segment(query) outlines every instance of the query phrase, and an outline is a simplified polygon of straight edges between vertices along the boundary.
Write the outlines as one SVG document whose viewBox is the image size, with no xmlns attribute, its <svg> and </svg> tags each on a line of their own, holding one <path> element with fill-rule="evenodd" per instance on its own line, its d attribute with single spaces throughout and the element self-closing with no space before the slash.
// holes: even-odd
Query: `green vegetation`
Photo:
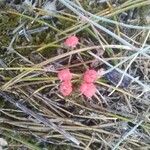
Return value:
<svg viewBox="0 0 150 150">
<path fill-rule="evenodd" d="M 45 11 L 44 6 L 47 0 L 35 0 L 36 5 L 31 5 L 30 0 L 23 3 L 19 0 L 15 0 L 12 2 L 0 1 L 0 131 L 1 135 L 8 143 L 8 149 L 55 150 L 61 150 L 82 149 L 86 150 L 109 149 L 121 149 L 134 150 L 141 149 L 146 150 L 150 149 L 150 139 L 149 135 L 150 131 L 150 68 L 149 56 L 150 44 L 150 0 L 123 0 L 117 1 L 113 0 L 107 1 L 85 0 L 81 1 L 77 0 L 56 0 L 56 6 L 57 12 L 53 10 L 56 7 L 48 6 L 49 10 Z M 96 70 L 103 68 L 106 74 L 96 82 L 97 92 L 90 100 L 85 97 L 79 92 L 79 88 L 82 81 L 82 74 L 88 68 L 92 68 Z M 73 93 L 67 97 L 63 97 L 60 93 L 59 88 L 60 82 L 57 77 L 57 71 L 68 67 L 73 73 L 73 81 L 74 86 Z M 79 44 L 74 48 L 69 48 L 64 45 L 64 40 L 72 35 L 76 35 L 79 39 Z M 48 71 L 44 70 L 47 66 L 51 69 Z M 114 70 L 119 73 L 115 76 Z M 50 8 L 53 8 L 51 12 Z"/>
</svg>

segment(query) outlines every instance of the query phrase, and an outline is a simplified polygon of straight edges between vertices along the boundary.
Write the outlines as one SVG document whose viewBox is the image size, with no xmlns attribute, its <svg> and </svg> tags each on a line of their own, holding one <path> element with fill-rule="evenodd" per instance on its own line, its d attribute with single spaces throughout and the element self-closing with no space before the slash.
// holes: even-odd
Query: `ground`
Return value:
<svg viewBox="0 0 150 150">
<path fill-rule="evenodd" d="M 78 0 L 56 0 L 52 1 L 40 0 L 36 0 L 32 1 L 28 0 L 23 1 L 19 0 L 1 0 L 0 3 L 0 101 L 0 148 L 9 149 L 54 150 L 58 149 L 65 150 L 75 149 L 96 150 L 100 149 L 145 150 L 150 149 L 150 60 L 150 9 L 150 0 L 144 0 Z M 87 69 L 94 69 L 100 76 L 92 83 L 96 88 L 96 92 L 91 98 L 87 98 L 84 94 L 80 92 L 80 87 L 84 80 L 83 75 Z M 60 90 L 60 86 L 63 82 L 58 79 L 58 72 L 66 68 L 74 75 L 70 81 L 74 90 L 67 96 L 63 96 Z M 72 47 L 66 45 L 65 40 L 72 36 L 76 36 L 79 40 L 76 46 Z M 103 69 L 104 73 L 100 75 L 100 69 Z"/>
</svg>

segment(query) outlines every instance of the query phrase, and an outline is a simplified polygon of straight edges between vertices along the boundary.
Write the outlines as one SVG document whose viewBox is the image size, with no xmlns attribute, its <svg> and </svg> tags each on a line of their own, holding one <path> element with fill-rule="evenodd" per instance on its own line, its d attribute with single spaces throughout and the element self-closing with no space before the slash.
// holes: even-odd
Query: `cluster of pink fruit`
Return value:
<svg viewBox="0 0 150 150">
<path fill-rule="evenodd" d="M 84 95 L 88 98 L 91 98 L 96 92 L 96 87 L 94 83 L 97 79 L 98 78 L 98 74 L 95 70 L 91 69 L 89 70 L 88 70 L 84 73 L 83 78 L 83 82 L 81 84 L 80 89 L 80 93 Z M 61 82 L 60 85 L 60 92 L 61 92 L 63 96 L 68 96 L 72 93 L 73 87 L 72 89 L 72 84 L 71 80 L 72 78 L 72 74 L 69 69 L 64 69 L 58 72 L 58 77 Z"/>
<path fill-rule="evenodd" d="M 96 71 L 92 69 L 91 69 L 89 70 L 88 70 L 84 73 L 83 78 L 83 82 L 81 84 L 80 89 L 80 93 L 84 95 L 88 98 L 91 98 L 94 94 L 95 96 L 96 91 L 96 87 L 94 83 L 97 79 L 99 75 L 99 78 L 102 74 L 102 72 L 101 71 L 101 75 Z M 72 78 L 72 74 L 69 69 L 64 69 L 58 72 L 58 77 L 61 82 L 60 87 L 60 91 L 63 96 L 69 96 L 72 92 L 73 89 L 71 80 Z M 79 38 L 74 35 L 69 37 L 65 40 L 64 45 L 71 48 L 75 48 L 79 42 Z"/>
</svg>

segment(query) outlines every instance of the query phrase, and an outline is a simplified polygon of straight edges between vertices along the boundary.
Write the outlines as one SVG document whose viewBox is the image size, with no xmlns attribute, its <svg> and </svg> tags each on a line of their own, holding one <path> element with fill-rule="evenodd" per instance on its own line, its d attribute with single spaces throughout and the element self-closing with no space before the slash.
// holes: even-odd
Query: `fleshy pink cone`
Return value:
<svg viewBox="0 0 150 150">
<path fill-rule="evenodd" d="M 79 39 L 75 36 L 71 36 L 67 38 L 64 43 L 65 45 L 65 46 L 73 48 L 75 48 L 79 42 Z"/>
<path fill-rule="evenodd" d="M 85 95 L 87 98 L 91 98 L 96 92 L 96 86 L 92 83 L 83 82 L 80 87 L 80 90 L 81 94 Z"/>
<path fill-rule="evenodd" d="M 72 79 L 72 74 L 69 69 L 64 69 L 58 72 L 58 77 L 60 81 L 68 81 Z"/>
<path fill-rule="evenodd" d="M 92 70 L 87 70 L 84 74 L 83 78 L 84 82 L 91 83 L 95 82 L 98 77 L 98 73 L 94 70 L 90 69 Z"/>
<path fill-rule="evenodd" d="M 72 85 L 71 81 L 63 81 L 60 85 L 60 91 L 63 96 L 69 96 L 71 94 L 72 90 Z"/>
</svg>

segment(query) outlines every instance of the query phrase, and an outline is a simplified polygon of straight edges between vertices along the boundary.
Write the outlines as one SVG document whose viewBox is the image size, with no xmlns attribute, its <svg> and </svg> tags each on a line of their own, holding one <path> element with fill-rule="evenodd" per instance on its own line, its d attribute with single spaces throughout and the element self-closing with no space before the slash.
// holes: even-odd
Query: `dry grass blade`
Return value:
<svg viewBox="0 0 150 150">
<path fill-rule="evenodd" d="M 121 140 L 119 140 L 119 142 L 114 146 L 112 150 L 114 150 L 118 149 L 119 145 L 129 136 L 132 134 L 133 134 L 133 133 L 137 128 L 139 126 L 142 124 L 143 120 L 142 120 L 134 126 L 130 131 L 123 136 Z"/>
<path fill-rule="evenodd" d="M 1 0 L 0 5 L 0 83 L 0 131 L 2 136 L 9 144 L 7 149 L 31 149 L 36 150 L 43 149 L 60 150 L 81 149 L 85 150 L 110 149 L 149 149 L 150 125 L 149 115 L 150 95 L 150 20 L 149 18 L 150 12 L 149 8 L 150 4 L 150 0 L 129 0 L 125 1 L 91 0 L 86 0 L 82 1 L 78 0 L 19 0 L 7 1 Z M 92 82 L 88 82 L 85 76 L 86 71 L 94 70 L 96 79 L 98 73 L 98 78 Z M 67 78 L 62 81 L 60 79 L 61 70 L 69 69 L 72 74 L 72 78 Z M 65 97 L 63 89 L 72 91 Z M 72 43 L 72 39 L 76 39 L 77 44 Z M 85 92 L 81 87 L 86 84 Z M 71 41 L 68 46 L 66 41 Z M 89 99 L 88 94 L 93 94 Z M 0 145 L 0 149 L 5 148 Z"/>
<path fill-rule="evenodd" d="M 79 145 L 80 143 L 78 140 L 62 129 L 63 128 L 58 127 L 54 124 L 45 118 L 37 114 L 20 103 L 19 102 L 15 102 L 15 100 L 13 100 L 10 96 L 9 97 L 7 92 L 7 94 L 4 92 L 0 91 L 1 96 L 7 101 L 8 101 L 12 104 L 16 106 L 17 108 L 21 109 L 24 113 L 29 115 L 36 119 L 38 121 L 51 128 L 60 133 L 66 138 L 76 144 Z"/>
</svg>

